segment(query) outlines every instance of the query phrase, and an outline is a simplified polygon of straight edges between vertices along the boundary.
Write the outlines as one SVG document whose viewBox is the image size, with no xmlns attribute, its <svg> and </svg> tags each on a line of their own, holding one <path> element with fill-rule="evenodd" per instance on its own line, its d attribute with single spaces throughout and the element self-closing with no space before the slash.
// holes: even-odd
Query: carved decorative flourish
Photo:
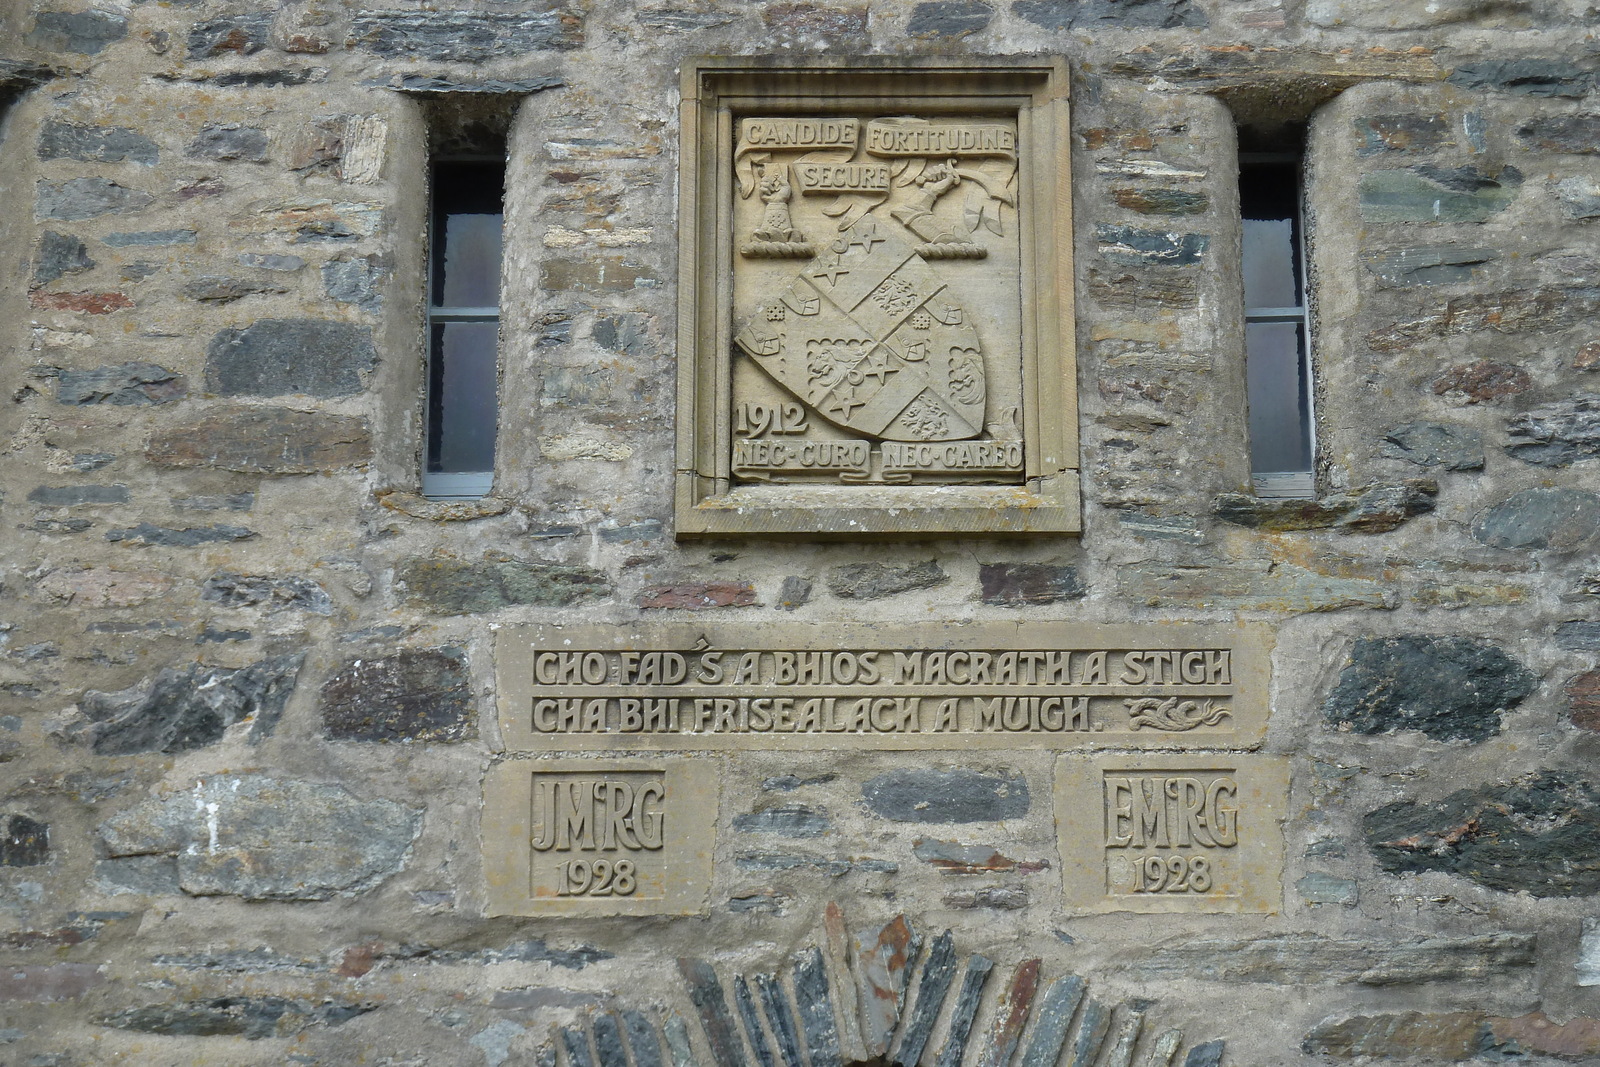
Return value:
<svg viewBox="0 0 1600 1067">
<path fill-rule="evenodd" d="M 1217 725 L 1224 718 L 1231 716 L 1230 708 L 1208 700 L 1204 702 L 1173 697 L 1163 700 L 1151 697 L 1125 699 L 1124 703 L 1129 709 L 1131 730 L 1148 726 L 1155 729 L 1176 732 L 1188 731 L 1197 727 Z"/>
</svg>

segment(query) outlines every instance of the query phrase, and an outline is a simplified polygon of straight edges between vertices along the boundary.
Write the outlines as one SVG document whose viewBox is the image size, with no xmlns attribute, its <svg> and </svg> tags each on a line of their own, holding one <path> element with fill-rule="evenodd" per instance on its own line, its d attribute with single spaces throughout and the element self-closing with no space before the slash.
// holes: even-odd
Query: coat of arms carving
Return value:
<svg viewBox="0 0 1600 1067">
<path fill-rule="evenodd" d="M 1015 123 L 1006 121 L 865 115 L 816 117 L 747 117 L 737 122 L 734 213 L 738 254 L 734 270 L 735 331 L 733 473 L 741 480 L 774 481 L 1015 483 L 1022 479 L 1024 450 L 1017 418 L 1020 360 Z"/>
<path fill-rule="evenodd" d="M 1071 534 L 1080 528 L 1072 263 L 1070 132 L 1067 66 L 1060 57 L 729 57 L 690 59 L 683 68 L 675 536 L 876 537 Z"/>
</svg>

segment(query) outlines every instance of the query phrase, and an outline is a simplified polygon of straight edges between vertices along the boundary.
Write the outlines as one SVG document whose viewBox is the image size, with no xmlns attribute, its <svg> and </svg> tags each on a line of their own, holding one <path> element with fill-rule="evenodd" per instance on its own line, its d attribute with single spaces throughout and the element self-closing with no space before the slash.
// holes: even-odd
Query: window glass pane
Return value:
<svg viewBox="0 0 1600 1067">
<path fill-rule="evenodd" d="M 432 329 L 430 370 L 427 469 L 431 472 L 489 471 L 493 469 L 497 420 L 497 322 L 436 323 Z"/>
<path fill-rule="evenodd" d="M 432 304 L 445 307 L 491 307 L 499 304 L 504 167 L 499 163 L 445 162 L 434 166 L 434 230 L 432 238 Z"/>
<path fill-rule="evenodd" d="M 1298 307 L 1300 303 L 1296 278 L 1296 254 L 1292 221 L 1288 219 L 1259 220 L 1243 219 L 1243 255 L 1245 298 L 1246 309 L 1273 307 Z"/>
<path fill-rule="evenodd" d="M 1252 464 L 1253 472 L 1309 471 L 1312 466 L 1310 431 L 1310 397 L 1305 365 L 1303 327 L 1300 323 L 1251 323 L 1246 325 L 1248 405 Z"/>
</svg>

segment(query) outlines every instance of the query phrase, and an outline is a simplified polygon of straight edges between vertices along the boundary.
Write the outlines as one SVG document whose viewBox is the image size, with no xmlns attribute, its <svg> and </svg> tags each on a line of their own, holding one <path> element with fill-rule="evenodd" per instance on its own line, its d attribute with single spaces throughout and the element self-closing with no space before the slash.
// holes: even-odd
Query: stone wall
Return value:
<svg viewBox="0 0 1600 1067">
<path fill-rule="evenodd" d="M 771 972 L 826 938 L 825 906 L 837 900 L 853 934 L 874 933 L 902 912 L 928 944 L 949 928 L 957 953 L 1086 976 L 1107 1003 L 1140 1004 L 1236 1065 L 1349 1061 L 1581 1063 L 1600 1057 L 1600 936 L 1590 928 L 1600 884 L 1600 556 L 1600 203 L 1596 7 L 1585 0 L 949 0 L 848 4 L 249 4 L 31 1 L 0 15 L 1 134 L 0 319 L 8 382 L 0 495 L 0 1063 L 557 1063 L 552 1027 L 590 1026 L 606 1063 L 609 1008 L 688 1018 L 689 1064 L 717 1062 L 699 1025 L 691 956 L 730 976 Z M 1082 537 L 880 543 L 674 542 L 673 493 L 678 65 L 693 55 L 1065 55 L 1072 71 L 1077 336 L 1084 526 Z M 485 772 L 504 756 L 495 717 L 495 631 L 529 621 L 640 625 L 699 618 L 728 622 L 1266 622 L 1277 635 L 1265 752 L 1291 761 L 1280 908 L 1268 915 L 1088 915 L 1063 904 L 1053 752 L 737 751 L 692 756 L 722 786 L 705 914 L 678 918 L 489 918 L 478 825 Z M 492 498 L 446 505 L 418 495 L 426 143 L 444 124 L 484 106 L 510 115 L 499 466 Z M 1234 125 L 1306 119 L 1320 459 L 1316 500 L 1265 502 L 1248 489 Z"/>
</svg>

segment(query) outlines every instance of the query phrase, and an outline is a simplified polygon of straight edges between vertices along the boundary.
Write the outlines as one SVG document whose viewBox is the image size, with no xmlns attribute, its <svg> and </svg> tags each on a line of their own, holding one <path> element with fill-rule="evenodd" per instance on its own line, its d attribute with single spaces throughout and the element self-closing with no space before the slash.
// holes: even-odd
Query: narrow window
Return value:
<svg viewBox="0 0 1600 1067">
<path fill-rule="evenodd" d="M 477 498 L 488 494 L 492 487 L 498 419 L 498 344 L 505 161 L 501 158 L 439 159 L 432 168 L 428 309 L 429 352 L 426 393 L 426 435 L 422 491 L 430 498 Z"/>
<path fill-rule="evenodd" d="M 1302 159 L 1299 151 L 1240 152 L 1240 195 L 1244 283 L 1248 420 L 1253 481 L 1257 494 L 1266 497 L 1309 497 L 1314 495 L 1313 393 L 1310 362 L 1301 188 Z"/>
</svg>

